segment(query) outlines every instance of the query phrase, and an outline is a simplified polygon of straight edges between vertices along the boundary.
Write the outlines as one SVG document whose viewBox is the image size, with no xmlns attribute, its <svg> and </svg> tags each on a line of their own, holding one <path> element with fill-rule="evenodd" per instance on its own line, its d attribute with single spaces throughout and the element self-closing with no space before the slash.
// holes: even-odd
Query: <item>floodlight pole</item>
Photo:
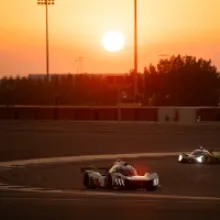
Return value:
<svg viewBox="0 0 220 220">
<path fill-rule="evenodd" d="M 45 10 L 46 15 L 45 18 L 46 16 L 46 69 L 47 79 L 49 79 L 49 38 L 48 34 L 49 36 L 48 29 L 48 0 L 45 0 L 45 4 L 46 2 L 45 6 L 46 12 Z"/>
<path fill-rule="evenodd" d="M 138 90 L 137 82 L 138 76 L 137 78 L 138 72 L 138 57 L 137 40 L 137 0 L 134 0 L 134 102 L 136 102 L 136 98 Z"/>
<path fill-rule="evenodd" d="M 48 6 L 50 5 L 54 5 L 54 0 L 37 0 L 37 4 L 40 5 L 45 5 L 45 16 L 46 22 L 45 20 L 46 24 L 46 76 L 48 80 L 49 78 L 49 33 L 48 28 L 49 30 L 48 19 Z"/>
</svg>

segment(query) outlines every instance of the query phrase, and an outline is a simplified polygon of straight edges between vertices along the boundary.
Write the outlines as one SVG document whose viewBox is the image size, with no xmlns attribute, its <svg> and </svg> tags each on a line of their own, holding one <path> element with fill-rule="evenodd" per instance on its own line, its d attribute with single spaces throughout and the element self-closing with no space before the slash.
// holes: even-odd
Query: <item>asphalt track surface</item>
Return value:
<svg viewBox="0 0 220 220">
<path fill-rule="evenodd" d="M 89 197 L 70 197 L 52 196 L 45 194 L 41 195 L 32 193 L 25 194 L 25 195 L 17 193 L 8 193 L 6 198 L 2 198 L 1 209 L 1 219 L 14 219 L 19 217 L 19 219 L 100 219 L 104 219 L 108 220 L 113 219 L 169 219 L 178 219 L 182 220 L 189 219 L 214 219 L 218 219 L 220 213 L 219 208 L 219 203 L 214 202 L 184 201 L 160 200 L 134 199 L 130 200 L 123 198 Z"/>
<path fill-rule="evenodd" d="M 74 122 L 12 122 L 0 121 L 0 161 L 35 158 L 47 157 L 68 156 L 92 154 L 123 153 L 150 152 L 190 151 L 200 145 L 203 145 L 208 148 L 213 148 L 220 147 L 220 125 L 213 126 L 205 125 L 184 126 L 172 125 L 163 125 L 140 123 L 88 123 L 84 122 L 80 123 Z"/>
<path fill-rule="evenodd" d="M 122 198 L 118 199 L 114 198 L 90 197 L 70 197 L 51 196 L 46 194 L 42 195 L 32 193 L 32 194 L 21 195 L 14 193 L 12 194 L 8 194 L 1 204 L 1 219 L 14 219 L 19 217 L 19 219 L 101 219 L 111 220 L 114 219 L 177 219 L 183 220 L 188 219 L 212 219 L 210 220 L 218 219 L 220 213 L 219 208 L 219 203 L 212 202 L 186 201 L 157 200 L 135 199 L 130 200 Z"/>
<path fill-rule="evenodd" d="M 220 176 L 219 178 L 220 165 L 178 164 L 175 157 L 169 157 L 165 158 L 155 158 L 150 159 L 146 158 L 136 159 L 127 159 L 126 161 L 133 165 L 143 174 L 146 172 L 157 172 L 160 177 L 160 182 L 162 186 L 157 192 L 153 192 L 153 194 L 173 195 L 190 196 L 220 197 L 220 192 L 219 188 L 220 184 Z M 63 190 L 79 190 L 84 191 L 84 188 L 82 184 L 82 175 L 79 168 L 93 165 L 99 167 L 109 167 L 112 161 L 89 161 L 91 162 L 64 164 L 59 164 L 39 166 L 33 166 L 21 168 L 15 168 L 11 171 L 2 171 L 2 181 L 9 182 L 14 185 L 48 188 Z M 140 194 L 144 192 L 136 192 Z"/>
<path fill-rule="evenodd" d="M 142 193 L 165 195 L 169 194 L 178 195 L 199 196 L 220 197 L 220 187 L 219 165 L 182 165 L 176 163 L 176 158 L 172 158 L 144 159 L 130 159 L 129 161 L 145 171 L 156 172 L 160 175 L 162 187 L 158 192 L 136 192 L 137 196 L 133 198 L 108 196 L 104 197 L 100 195 L 88 196 L 72 195 L 71 190 L 83 191 L 79 169 L 81 166 L 91 165 L 91 161 L 83 164 L 75 163 L 69 164 L 49 165 L 42 167 L 36 166 L 25 168 L 14 168 L 12 172 L 3 171 L 1 175 L 1 181 L 9 181 L 13 184 L 19 184 L 40 187 L 45 187 L 61 189 L 70 193 L 64 194 L 50 193 L 46 191 L 41 193 L 9 191 L 0 191 L 0 216 L 4 219 L 11 219 L 19 217 L 26 219 L 86 219 L 90 218 L 101 219 L 150 219 L 184 219 L 188 218 L 199 219 L 219 219 L 220 205 L 219 201 L 208 201 L 176 199 L 141 198 Z M 1 143 L 0 147 L 1 161 L 20 159 L 88 154 L 126 153 L 143 152 L 189 151 L 202 144 L 211 148 L 216 147 L 220 141 L 220 131 L 218 126 L 186 126 L 182 127 L 139 124 L 134 126 L 113 124 L 59 123 L 28 123 L 1 123 L 0 130 Z M 103 166 L 107 165 L 110 161 L 95 161 L 92 165 Z"/>
</svg>

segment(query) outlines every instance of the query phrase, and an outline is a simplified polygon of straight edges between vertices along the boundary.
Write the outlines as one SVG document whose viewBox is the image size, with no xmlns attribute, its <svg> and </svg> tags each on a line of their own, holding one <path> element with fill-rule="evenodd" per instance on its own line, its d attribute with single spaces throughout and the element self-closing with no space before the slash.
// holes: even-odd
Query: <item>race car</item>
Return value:
<svg viewBox="0 0 220 220">
<path fill-rule="evenodd" d="M 213 150 L 207 150 L 202 147 L 199 148 L 201 149 L 197 149 L 193 151 L 190 153 L 183 153 L 179 154 L 178 158 L 178 162 L 183 163 L 197 163 L 201 164 L 216 163 L 220 163 L 220 153 L 218 153 Z"/>
<path fill-rule="evenodd" d="M 123 161 L 116 161 L 113 165 L 108 168 L 99 168 L 93 167 L 81 168 L 81 172 L 83 173 L 83 185 L 88 189 L 104 188 L 107 189 L 118 189 L 137 190 L 135 189 L 155 190 L 160 187 L 159 186 L 159 177 L 157 173 L 145 173 L 145 175 L 139 175 L 134 167 L 130 165 Z M 104 174 L 101 174 L 100 170 L 104 170 Z"/>
</svg>

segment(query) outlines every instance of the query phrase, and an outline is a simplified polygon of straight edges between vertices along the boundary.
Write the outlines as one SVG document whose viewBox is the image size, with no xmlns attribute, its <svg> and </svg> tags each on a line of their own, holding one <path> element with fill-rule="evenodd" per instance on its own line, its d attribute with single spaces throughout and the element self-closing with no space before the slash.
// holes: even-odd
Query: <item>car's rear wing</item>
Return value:
<svg viewBox="0 0 220 220">
<path fill-rule="evenodd" d="M 103 172 L 107 172 L 109 169 L 109 167 L 100 167 L 89 166 L 85 167 L 81 167 L 80 169 L 80 172 L 83 173 L 88 170 L 92 171 Z"/>
</svg>

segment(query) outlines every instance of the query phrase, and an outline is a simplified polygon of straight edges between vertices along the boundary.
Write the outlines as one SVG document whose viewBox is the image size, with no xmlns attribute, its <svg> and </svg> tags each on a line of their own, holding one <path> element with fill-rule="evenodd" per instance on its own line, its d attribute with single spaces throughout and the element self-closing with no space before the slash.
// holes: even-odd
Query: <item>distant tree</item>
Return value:
<svg viewBox="0 0 220 220">
<path fill-rule="evenodd" d="M 109 77 L 105 75 L 95 74 L 81 74 L 57 76 L 51 76 L 50 80 L 42 79 L 32 79 L 27 77 L 15 76 L 16 77 L 8 76 L 2 78 L 0 84 L 0 104 L 3 105 L 89 105 L 116 105 L 119 100 L 119 96 L 121 92 L 126 92 L 126 98 L 121 101 L 133 101 L 134 95 L 134 71 L 131 69 L 129 74 L 122 77 L 113 76 Z M 197 59 L 191 56 L 173 56 L 167 59 L 161 59 L 156 66 L 152 64 L 144 68 L 144 74 L 138 73 L 137 77 L 138 89 L 137 101 L 144 101 L 145 105 L 168 106 L 199 106 L 204 105 L 209 106 L 218 104 L 219 93 L 220 89 L 220 79 L 216 67 L 212 65 L 211 60 Z"/>
<path fill-rule="evenodd" d="M 151 100 L 154 99 L 154 105 L 170 105 L 199 106 L 203 105 L 207 106 L 216 105 L 218 104 L 219 74 L 216 67 L 212 64 L 211 60 L 197 59 L 191 56 L 179 56 L 173 56 L 168 59 L 161 59 L 157 65 L 153 66 L 152 64 L 145 68 L 144 75 L 145 73 L 145 95 L 147 100 Z"/>
</svg>

